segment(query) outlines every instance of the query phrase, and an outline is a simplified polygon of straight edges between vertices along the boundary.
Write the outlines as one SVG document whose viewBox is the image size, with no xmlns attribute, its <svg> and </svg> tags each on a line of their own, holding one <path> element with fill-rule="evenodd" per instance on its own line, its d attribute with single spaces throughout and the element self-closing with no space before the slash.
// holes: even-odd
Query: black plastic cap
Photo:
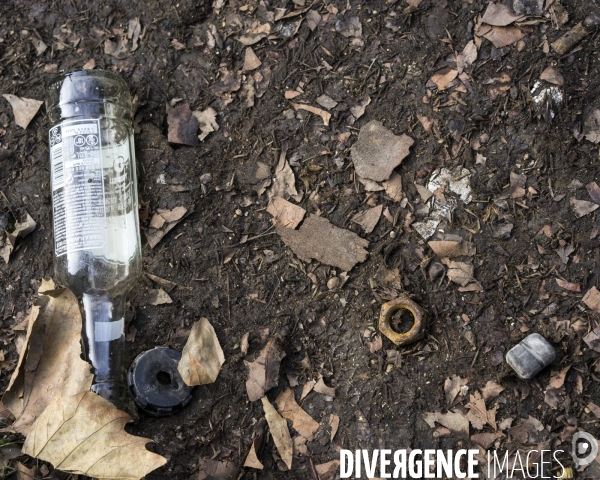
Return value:
<svg viewBox="0 0 600 480">
<path fill-rule="evenodd" d="M 185 384 L 178 371 L 177 366 L 182 353 L 165 346 L 158 346 L 151 350 L 143 352 L 137 356 L 129 369 L 127 377 L 129 393 L 139 408 L 147 414 L 158 417 L 170 415 L 180 410 L 192 400 L 191 390 L 193 389 Z"/>
</svg>

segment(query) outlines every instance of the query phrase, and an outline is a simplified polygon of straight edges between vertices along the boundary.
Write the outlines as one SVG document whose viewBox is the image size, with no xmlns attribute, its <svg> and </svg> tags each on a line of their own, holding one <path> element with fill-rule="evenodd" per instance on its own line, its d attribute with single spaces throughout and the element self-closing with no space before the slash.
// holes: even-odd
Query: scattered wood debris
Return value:
<svg viewBox="0 0 600 480">
<path fill-rule="evenodd" d="M 144 232 L 149 244 L 150 248 L 154 248 L 166 234 L 174 228 L 184 217 L 188 212 L 188 208 L 180 206 L 171 210 L 163 209 L 157 209 L 157 213 L 152 218 L 149 226 Z"/>
</svg>

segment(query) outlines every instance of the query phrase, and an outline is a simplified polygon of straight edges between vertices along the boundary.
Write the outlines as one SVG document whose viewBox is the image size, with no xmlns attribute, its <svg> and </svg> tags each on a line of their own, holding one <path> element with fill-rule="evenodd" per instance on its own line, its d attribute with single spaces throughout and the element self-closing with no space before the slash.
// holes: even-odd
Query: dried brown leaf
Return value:
<svg viewBox="0 0 600 480">
<path fill-rule="evenodd" d="M 429 241 L 428 245 L 439 258 L 449 258 L 459 256 L 473 256 L 476 252 L 475 245 L 471 242 L 465 240 L 461 241 Z"/>
<path fill-rule="evenodd" d="M 573 211 L 578 218 L 580 218 L 596 210 L 600 205 L 595 203 L 583 200 L 579 200 L 575 198 L 570 198 L 570 204 Z"/>
<path fill-rule="evenodd" d="M 444 385 L 444 389 L 446 397 L 446 402 L 448 406 L 451 406 L 461 390 L 463 386 L 467 385 L 469 380 L 466 378 L 462 378 L 456 375 L 453 375 L 452 378 L 446 378 Z"/>
<path fill-rule="evenodd" d="M 523 444 L 531 444 L 539 442 L 545 436 L 545 430 L 544 426 L 540 421 L 530 415 L 528 418 L 524 420 L 518 425 L 508 429 L 508 433 L 515 442 Z"/>
<path fill-rule="evenodd" d="M 402 177 L 394 171 L 392 173 L 388 180 L 383 182 L 382 183 L 386 193 L 392 201 L 400 202 L 404 196 L 402 190 Z"/>
<path fill-rule="evenodd" d="M 245 53 L 245 58 L 242 70 L 244 72 L 250 71 L 255 69 L 259 67 L 262 63 L 251 47 L 247 47 Z"/>
<path fill-rule="evenodd" d="M 152 289 L 148 291 L 147 304 L 155 306 L 165 304 L 170 304 L 173 302 L 170 296 L 162 289 Z"/>
<path fill-rule="evenodd" d="M 309 415 L 296 403 L 293 390 L 288 388 L 278 396 L 275 402 L 277 409 L 283 418 L 287 419 L 292 421 L 292 428 L 309 441 L 313 440 L 315 434 L 319 427 L 319 423 L 317 422 Z"/>
<path fill-rule="evenodd" d="M 197 110 L 192 112 L 192 113 L 197 120 L 201 133 L 198 136 L 199 141 L 204 141 L 205 138 L 211 133 L 219 130 L 219 126 L 216 120 L 217 112 L 213 108 L 209 107 L 202 111 Z"/>
<path fill-rule="evenodd" d="M 466 416 L 457 410 L 453 410 L 443 414 L 439 412 L 429 413 L 429 412 L 424 415 L 424 420 L 431 428 L 435 428 L 435 421 L 454 432 L 463 434 L 468 436 L 469 432 L 469 421 Z"/>
<path fill-rule="evenodd" d="M 72 395 L 90 388 L 93 376 L 90 365 L 81 359 L 81 348 L 80 343 L 82 323 L 79 307 L 74 295 L 66 289 L 54 290 L 54 283 L 43 281 L 39 292 L 44 292 L 33 306 L 29 317 L 27 333 L 18 363 L 2 401 L 16 418 L 16 422 L 12 425 L 12 429 L 26 435 L 35 421 L 58 394 Z"/>
<path fill-rule="evenodd" d="M 313 388 L 315 392 L 333 397 L 335 397 L 335 388 L 329 387 L 325 384 L 322 377 L 318 379 L 318 381 L 314 386 Z"/>
<path fill-rule="evenodd" d="M 489 25 L 498 26 L 505 26 L 509 25 L 522 17 L 524 15 L 518 15 L 513 12 L 508 5 L 501 3 L 489 3 L 481 21 Z"/>
<path fill-rule="evenodd" d="M 484 400 L 487 401 L 498 396 L 501 392 L 505 390 L 505 388 L 498 384 L 490 380 L 486 383 L 485 387 L 481 391 Z"/>
<path fill-rule="evenodd" d="M 313 258 L 322 263 L 340 268 L 344 271 L 348 272 L 358 263 L 366 260 L 367 254 L 366 248 L 369 242 L 350 231 L 336 227 L 324 218 L 310 215 L 302 224 L 298 230 L 279 228 L 277 232 L 288 247 L 302 260 L 308 262 Z"/>
<path fill-rule="evenodd" d="M 340 421 L 340 417 L 334 414 L 331 414 L 328 422 L 331 428 L 330 441 L 334 441 L 333 440 L 338 430 Z"/>
<path fill-rule="evenodd" d="M 368 209 L 353 216 L 351 221 L 360 225 L 363 229 L 366 234 L 371 233 L 374 229 L 379 221 L 381 214 L 383 210 L 383 205 L 380 205 L 373 208 Z"/>
<path fill-rule="evenodd" d="M 271 187 L 268 192 L 269 197 L 280 197 L 286 199 L 291 197 L 295 199 L 298 198 L 298 193 L 295 186 L 295 176 L 286 158 L 286 151 L 284 147 L 281 152 L 278 164 L 275 171 L 275 179 Z"/>
<path fill-rule="evenodd" d="M 254 440 L 251 445 L 249 452 L 245 460 L 243 465 L 245 468 L 264 469 L 264 465 L 259 460 L 256 452 L 257 444 L 257 440 Z"/>
<path fill-rule="evenodd" d="M 599 326 L 585 336 L 583 337 L 583 341 L 587 344 L 590 349 L 600 352 L 600 326 Z"/>
<path fill-rule="evenodd" d="M 341 460 L 337 459 L 323 464 L 319 464 L 315 465 L 315 469 L 318 476 L 320 480 L 333 480 L 336 476 L 339 470 L 340 465 L 340 461 Z"/>
<path fill-rule="evenodd" d="M 85 391 L 74 395 L 57 395 L 33 425 L 23 446 L 23 453 L 49 462 L 62 471 L 104 479 L 126 480 L 141 479 L 150 472 L 164 465 L 168 460 L 145 449 L 145 445 L 152 440 L 133 436 L 125 432 L 124 425 L 133 420 L 128 414 L 117 409 L 107 401 L 90 391 Z"/>
<path fill-rule="evenodd" d="M 459 55 L 457 55 L 457 65 L 458 73 L 462 73 L 465 68 L 469 67 L 472 63 L 476 61 L 478 53 L 477 48 L 473 40 L 470 40 Z"/>
<path fill-rule="evenodd" d="M 472 264 L 468 264 L 464 262 L 454 261 L 447 259 L 442 259 L 442 263 L 448 266 L 448 270 L 446 274 L 450 280 L 464 287 L 471 282 L 475 280 L 473 276 L 474 274 L 474 267 Z"/>
<path fill-rule="evenodd" d="M 296 111 L 300 109 L 308 111 L 321 117 L 325 126 L 328 126 L 332 115 L 328 112 L 322 109 L 308 105 L 303 104 L 291 103 L 291 104 Z"/>
<path fill-rule="evenodd" d="M 183 349 L 181 359 L 178 365 L 178 370 L 185 383 L 190 386 L 202 385 L 212 383 L 215 381 L 225 360 L 224 354 L 213 327 L 206 318 L 201 318 L 198 322 L 194 323 L 187 341 Z"/>
<path fill-rule="evenodd" d="M 267 343 L 255 361 L 253 362 L 244 361 L 247 372 L 246 388 L 250 401 L 254 401 L 263 397 L 265 392 L 278 385 L 279 370 L 281 359 L 285 356 L 285 352 L 282 351 L 277 338 L 273 337 Z"/>
<path fill-rule="evenodd" d="M 562 288 L 571 291 L 576 292 L 580 292 L 581 290 L 580 284 L 578 284 L 572 283 L 562 279 L 556 278 L 556 283 Z"/>
<path fill-rule="evenodd" d="M 587 291 L 582 300 L 582 302 L 588 306 L 592 310 L 600 314 L 600 291 L 594 286 Z"/>
<path fill-rule="evenodd" d="M 236 480 L 239 474 L 239 470 L 234 462 L 226 460 L 220 461 L 206 458 L 199 460 L 198 465 L 199 472 L 197 477 L 194 477 L 194 480 Z"/>
<path fill-rule="evenodd" d="M 389 179 L 393 171 L 409 153 L 410 148 L 415 141 L 406 135 L 397 136 L 383 126 L 381 122 L 374 120 L 363 126 L 360 131 L 358 140 L 351 149 L 351 155 L 357 174 L 361 177 L 376 181 L 383 181 Z"/>
<path fill-rule="evenodd" d="M 459 71 L 454 69 L 445 68 L 432 75 L 430 82 L 436 85 L 439 91 L 442 91 L 447 89 L 454 85 L 453 83 L 454 79 L 459 75 Z"/>
<path fill-rule="evenodd" d="M 495 431 L 497 429 L 496 420 L 495 418 L 497 407 L 495 407 L 489 410 L 486 408 L 485 401 L 480 393 L 477 391 L 470 395 L 470 401 L 465 407 L 470 410 L 467 416 L 474 428 L 481 430 L 487 422 Z"/>
<path fill-rule="evenodd" d="M 262 397 L 263 408 L 265 413 L 265 417 L 269 426 L 269 429 L 280 456 L 288 468 L 291 470 L 293 453 L 293 444 L 286 421 L 283 417 L 279 415 L 275 409 L 266 397 Z"/>
<path fill-rule="evenodd" d="M 271 198 L 267 207 L 267 212 L 273 216 L 272 222 L 276 228 L 286 228 L 295 229 L 303 219 L 306 213 L 305 209 L 286 200 L 277 196 Z"/>
<path fill-rule="evenodd" d="M 493 44 L 497 48 L 501 48 L 512 44 L 522 39 L 525 35 L 519 28 L 512 26 L 505 27 L 493 26 L 488 33 L 482 35 Z"/>
<path fill-rule="evenodd" d="M 560 86 L 564 85 L 564 78 L 560 72 L 554 67 L 549 66 L 540 74 L 540 79 L 556 85 Z"/>
<path fill-rule="evenodd" d="M 490 449 L 496 440 L 505 437 L 504 433 L 498 432 L 491 433 L 485 432 L 483 433 L 475 434 L 470 437 L 472 441 L 486 450 Z"/>
<path fill-rule="evenodd" d="M 33 100 L 35 99 L 22 98 L 9 94 L 3 94 L 4 98 L 9 102 L 12 108 L 16 124 L 25 130 L 38 111 L 44 101 Z"/>
</svg>

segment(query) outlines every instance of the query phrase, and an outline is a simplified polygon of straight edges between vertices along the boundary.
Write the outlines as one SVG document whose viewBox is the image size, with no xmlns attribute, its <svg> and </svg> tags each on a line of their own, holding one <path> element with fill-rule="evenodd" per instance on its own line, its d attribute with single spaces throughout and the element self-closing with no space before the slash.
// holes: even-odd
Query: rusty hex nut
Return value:
<svg viewBox="0 0 600 480">
<path fill-rule="evenodd" d="M 378 325 L 380 332 L 388 338 L 395 344 L 399 346 L 405 345 L 424 339 L 427 321 L 427 316 L 425 311 L 417 304 L 407 296 L 403 295 L 395 299 L 382 305 Z M 401 309 L 408 310 L 413 316 L 414 324 L 407 333 L 398 333 L 391 328 L 390 321 L 394 313 Z"/>
</svg>

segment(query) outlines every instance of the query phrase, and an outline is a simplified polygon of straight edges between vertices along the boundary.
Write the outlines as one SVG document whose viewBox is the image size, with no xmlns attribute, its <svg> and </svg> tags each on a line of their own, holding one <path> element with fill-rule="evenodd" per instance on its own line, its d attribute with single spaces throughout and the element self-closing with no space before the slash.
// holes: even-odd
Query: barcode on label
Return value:
<svg viewBox="0 0 600 480">
<path fill-rule="evenodd" d="M 54 191 L 64 186 L 64 163 L 62 153 L 62 146 L 52 148 L 52 159 L 51 163 L 52 167 L 52 185 Z"/>
</svg>

